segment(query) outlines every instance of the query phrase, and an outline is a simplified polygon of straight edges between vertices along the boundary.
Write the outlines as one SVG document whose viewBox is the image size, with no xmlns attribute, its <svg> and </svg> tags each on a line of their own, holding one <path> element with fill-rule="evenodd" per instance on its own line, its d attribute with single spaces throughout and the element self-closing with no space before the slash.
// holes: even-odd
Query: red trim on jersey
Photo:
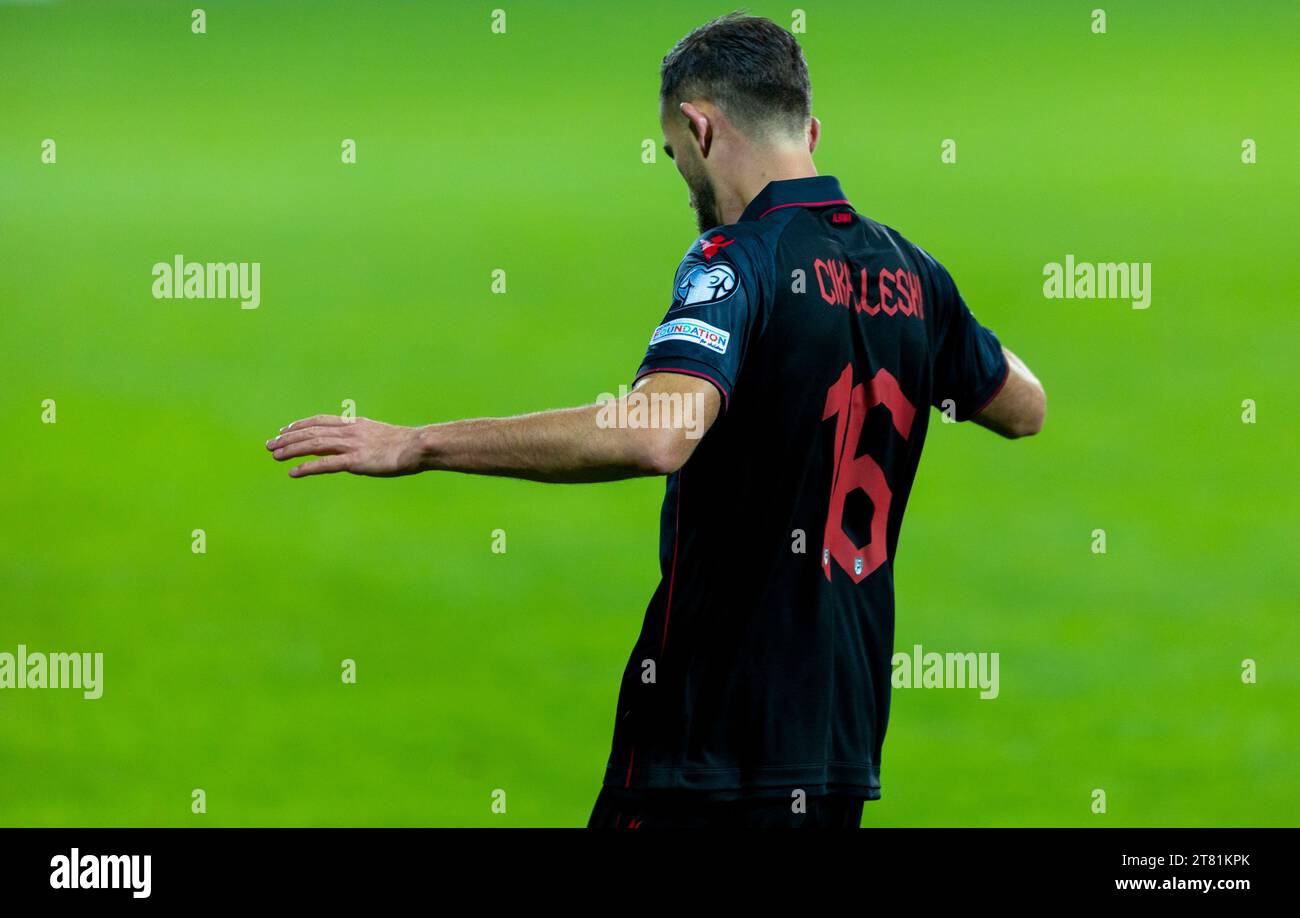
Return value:
<svg viewBox="0 0 1300 918">
<path fill-rule="evenodd" d="M 1008 360 L 1006 373 L 1001 382 L 991 395 L 986 400 L 970 417 L 976 416 L 986 408 L 1001 391 L 1009 379 L 1011 367 Z"/>
<path fill-rule="evenodd" d="M 625 780 L 625 788 L 630 788 L 630 781 L 635 755 L 635 745 L 631 749 L 628 771 Z"/>
<path fill-rule="evenodd" d="M 794 202 L 776 205 L 767 209 L 763 213 L 759 214 L 757 219 L 760 219 L 775 210 L 787 207 L 797 206 L 804 207 L 814 207 L 835 205 L 839 204 L 848 205 L 851 203 L 847 200 L 839 199 L 841 200 L 834 200 L 814 202 Z"/>
<path fill-rule="evenodd" d="M 729 396 L 725 387 L 715 378 L 705 373 L 698 371 L 676 367 L 653 367 L 635 377 L 633 386 L 643 378 L 654 373 L 664 372 L 677 373 L 704 379 L 712 383 L 719 391 L 723 398 L 723 406 L 724 412 L 729 404 Z"/>
</svg>

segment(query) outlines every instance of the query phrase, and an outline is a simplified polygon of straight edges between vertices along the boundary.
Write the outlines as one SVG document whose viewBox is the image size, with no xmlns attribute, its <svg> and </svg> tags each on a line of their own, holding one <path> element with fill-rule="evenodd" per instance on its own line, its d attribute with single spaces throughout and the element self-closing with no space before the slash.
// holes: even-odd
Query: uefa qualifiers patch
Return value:
<svg viewBox="0 0 1300 918">
<path fill-rule="evenodd" d="M 676 294 L 680 299 L 679 308 L 692 305 L 716 303 L 730 296 L 738 287 L 736 275 L 732 268 L 726 264 L 721 263 L 710 266 L 695 264 L 685 275 L 677 285 Z"/>
<path fill-rule="evenodd" d="M 721 354 L 726 352 L 729 340 L 729 332 L 718 329 L 706 323 L 694 320 L 667 321 L 656 328 L 652 335 L 650 342 L 651 347 L 667 341 L 679 340 L 692 342 Z"/>
</svg>

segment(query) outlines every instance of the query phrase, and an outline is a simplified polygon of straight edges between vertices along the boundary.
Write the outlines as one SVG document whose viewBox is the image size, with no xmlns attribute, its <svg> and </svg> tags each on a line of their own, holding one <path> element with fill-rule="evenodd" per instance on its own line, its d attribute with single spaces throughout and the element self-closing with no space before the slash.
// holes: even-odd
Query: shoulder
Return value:
<svg viewBox="0 0 1300 918">
<path fill-rule="evenodd" d="M 887 239 L 902 253 L 913 262 L 925 278 L 939 288 L 953 287 L 953 280 L 943 263 L 922 246 L 914 242 L 895 228 L 864 217 L 864 221 L 870 230 Z"/>
<path fill-rule="evenodd" d="M 700 261 L 705 263 L 746 261 L 757 262 L 766 259 L 770 249 L 761 228 L 750 221 L 713 227 L 697 236 L 684 253 L 683 261 Z"/>
<path fill-rule="evenodd" d="M 674 295 L 679 305 L 691 305 L 718 302 L 740 292 L 752 297 L 761 293 L 768 285 L 772 267 L 771 251 L 760 234 L 747 224 L 739 223 L 714 227 L 696 237 L 683 255 L 674 279 Z"/>
</svg>

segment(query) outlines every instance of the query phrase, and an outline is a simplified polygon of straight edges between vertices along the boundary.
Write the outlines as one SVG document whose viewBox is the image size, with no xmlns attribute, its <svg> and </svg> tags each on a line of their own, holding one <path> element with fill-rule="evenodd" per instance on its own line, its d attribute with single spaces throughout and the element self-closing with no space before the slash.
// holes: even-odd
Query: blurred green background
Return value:
<svg viewBox="0 0 1300 918">
<path fill-rule="evenodd" d="M 285 422 L 355 401 L 360 415 L 409 424 L 585 403 L 629 380 L 667 303 L 674 269 L 695 229 L 671 161 L 641 162 L 642 140 L 658 142 L 657 64 L 676 38 L 729 5 L 680 2 L 206 3 L 207 34 L 191 33 L 191 3 L 0 3 L 0 387 L 6 479 L 0 491 L 0 651 L 103 651 L 104 698 L 86 702 L 74 691 L 0 691 L 0 825 L 583 825 L 608 754 L 618 680 L 655 581 L 660 480 L 559 487 L 442 474 L 387 481 L 334 476 L 292 482 L 261 446 Z M 1295 3 L 1106 3 L 1108 34 L 1092 33 L 1088 3 L 804 3 L 823 172 L 838 175 L 858 209 L 899 229 L 947 263 L 973 310 L 1037 371 L 1050 394 L 1046 432 L 1012 445 L 973 427 L 933 424 L 897 558 L 898 647 L 1001 653 L 1001 697 L 981 702 L 974 691 L 896 690 L 883 765 L 884 800 L 867 806 L 863 825 L 1296 825 L 1300 692 L 1295 472 L 1300 114 Z M 180 253 L 194 261 L 260 261 L 262 307 L 244 312 L 234 300 L 154 300 L 150 266 Z M 1042 266 L 1071 253 L 1080 261 L 1151 261 L 1153 303 L 1043 299 Z M 791 4 L 752 3 L 750 10 L 789 26 Z M 1242 685 L 1242 659 L 1258 661 L 1259 684 Z M 207 791 L 208 813 L 190 813 L 191 789 Z M 357 164 L 340 163 L 342 139 L 357 140 Z M 57 400 L 57 424 L 40 423 L 42 399 Z M 341 684 L 342 659 L 357 661 L 358 684 Z M 940 163 L 943 139 L 957 140 L 957 164 Z M 1089 811 L 1094 787 L 1107 791 L 1107 814 Z M 1107 530 L 1108 554 L 1091 553 L 1093 529 Z M 43 139 L 57 141 L 57 164 L 40 163 Z M 494 268 L 507 270 L 508 293 L 490 292 Z M 207 554 L 191 553 L 192 529 L 207 531 Z M 1241 163 L 1242 139 L 1258 143 L 1258 163 Z M 1241 423 L 1245 398 L 1257 401 L 1258 424 Z M 508 793 L 507 814 L 489 810 L 495 788 Z M 489 29 L 497 6 L 508 13 L 504 36 Z M 491 553 L 496 528 L 507 531 L 507 553 Z"/>
</svg>

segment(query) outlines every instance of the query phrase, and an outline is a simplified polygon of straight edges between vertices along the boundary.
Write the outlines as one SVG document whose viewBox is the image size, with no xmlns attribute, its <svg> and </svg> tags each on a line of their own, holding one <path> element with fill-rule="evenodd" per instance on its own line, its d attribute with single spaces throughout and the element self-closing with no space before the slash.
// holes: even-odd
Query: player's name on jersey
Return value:
<svg viewBox="0 0 1300 918">
<path fill-rule="evenodd" d="M 84 698 L 93 700 L 101 697 L 103 690 L 103 654 L 71 652 L 29 653 L 25 644 L 18 644 L 17 653 L 0 652 L 0 689 L 18 689 L 69 688 L 82 690 Z"/>
<path fill-rule="evenodd" d="M 924 320 L 924 304 L 920 277 L 904 268 L 879 270 L 873 277 L 864 266 L 855 278 L 849 264 L 839 259 L 828 258 L 814 260 L 813 269 L 822 299 L 830 305 L 842 307 L 871 316 L 901 316 Z"/>
<path fill-rule="evenodd" d="M 155 279 L 152 286 L 152 294 L 155 299 L 239 299 L 241 309 L 257 309 L 260 304 L 260 262 L 187 262 L 181 254 L 176 254 L 172 262 L 160 262 L 153 265 L 152 272 Z"/>
<path fill-rule="evenodd" d="M 1151 296 L 1151 263 L 1108 262 L 1104 263 L 1076 262 L 1073 254 L 1067 254 L 1063 263 L 1053 262 L 1044 265 L 1043 272 L 1045 279 L 1043 286 L 1044 296 L 1049 299 L 1109 299 L 1130 300 L 1133 309 L 1149 308 Z"/>
</svg>

